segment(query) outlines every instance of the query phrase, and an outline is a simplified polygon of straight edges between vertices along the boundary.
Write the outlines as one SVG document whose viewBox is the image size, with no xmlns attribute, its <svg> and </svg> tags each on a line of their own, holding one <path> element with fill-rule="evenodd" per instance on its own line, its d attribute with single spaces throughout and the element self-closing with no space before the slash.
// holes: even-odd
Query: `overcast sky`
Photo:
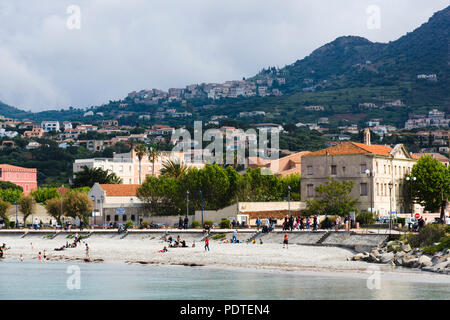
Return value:
<svg viewBox="0 0 450 320">
<path fill-rule="evenodd" d="M 184 87 L 188 84 L 206 82 L 222 82 L 255 75 L 262 67 L 273 66 L 282 67 L 304 57 L 320 46 L 342 35 L 358 35 L 377 42 L 389 42 L 425 23 L 433 13 L 446 7 L 450 2 L 446 0 L 260 0 L 66 0 L 0 0 L 0 101 L 23 109 L 36 111 L 97 105 L 125 97 L 130 91 L 155 88 Z M 380 10 L 380 28 L 368 27 L 367 7 L 377 5 Z M 80 7 L 80 29 L 71 29 L 66 25 L 77 26 L 76 12 L 66 13 L 70 4 Z"/>
</svg>

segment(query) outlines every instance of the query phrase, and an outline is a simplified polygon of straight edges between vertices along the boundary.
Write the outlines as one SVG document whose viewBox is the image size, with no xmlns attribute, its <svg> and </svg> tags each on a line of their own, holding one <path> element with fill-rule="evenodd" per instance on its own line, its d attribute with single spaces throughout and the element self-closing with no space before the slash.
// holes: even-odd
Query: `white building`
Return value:
<svg viewBox="0 0 450 320">
<path fill-rule="evenodd" d="M 41 126 L 45 133 L 46 132 L 55 131 L 59 131 L 60 129 L 60 125 L 58 121 L 43 121 L 41 124 Z"/>
</svg>

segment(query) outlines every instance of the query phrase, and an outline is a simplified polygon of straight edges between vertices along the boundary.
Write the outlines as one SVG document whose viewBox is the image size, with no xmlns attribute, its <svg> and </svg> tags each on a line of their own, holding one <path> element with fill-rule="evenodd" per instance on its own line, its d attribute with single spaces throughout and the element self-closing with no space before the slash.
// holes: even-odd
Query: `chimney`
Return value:
<svg viewBox="0 0 450 320">
<path fill-rule="evenodd" d="M 371 144 L 370 129 L 366 128 L 364 131 L 364 144 L 368 145 L 372 145 Z"/>
</svg>

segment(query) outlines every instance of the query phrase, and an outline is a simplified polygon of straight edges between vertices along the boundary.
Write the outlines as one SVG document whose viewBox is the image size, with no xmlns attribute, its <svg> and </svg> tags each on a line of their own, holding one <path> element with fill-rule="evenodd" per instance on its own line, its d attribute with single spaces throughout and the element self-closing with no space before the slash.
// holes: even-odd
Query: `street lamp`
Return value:
<svg viewBox="0 0 450 320">
<path fill-rule="evenodd" d="M 365 172 L 367 175 L 367 176 L 372 178 L 371 181 L 371 186 L 372 184 L 371 191 L 371 207 L 372 217 L 374 214 L 375 209 L 374 206 L 374 190 L 375 192 L 374 183 L 374 177 L 376 172 L 377 171 L 373 170 L 366 169 Z"/>
<path fill-rule="evenodd" d="M 289 217 L 291 216 L 290 205 L 290 196 L 291 188 L 292 187 L 288 186 L 288 209 Z"/>
<path fill-rule="evenodd" d="M 388 185 L 389 185 L 390 205 L 390 213 L 389 230 L 391 234 L 392 224 L 392 197 L 391 195 L 393 186 L 393 182 L 391 180 Z"/>
<path fill-rule="evenodd" d="M 406 181 L 408 181 L 410 185 L 410 199 L 411 213 L 411 217 L 413 216 L 414 202 L 413 203 L 412 188 L 413 182 L 417 180 L 417 178 L 415 177 L 411 177 L 407 176 L 406 179 Z"/>
<path fill-rule="evenodd" d="M 203 195 L 202 190 L 199 190 L 199 192 L 201 196 L 201 213 L 202 225 L 202 227 L 204 223 L 203 216 Z"/>
<path fill-rule="evenodd" d="M 15 227 L 17 230 L 18 226 L 18 207 L 17 200 L 14 200 L 14 203 L 16 207 L 16 218 Z"/>
<path fill-rule="evenodd" d="M 186 191 L 187 202 L 186 213 L 186 217 L 188 217 L 189 209 L 189 191 Z"/>
</svg>

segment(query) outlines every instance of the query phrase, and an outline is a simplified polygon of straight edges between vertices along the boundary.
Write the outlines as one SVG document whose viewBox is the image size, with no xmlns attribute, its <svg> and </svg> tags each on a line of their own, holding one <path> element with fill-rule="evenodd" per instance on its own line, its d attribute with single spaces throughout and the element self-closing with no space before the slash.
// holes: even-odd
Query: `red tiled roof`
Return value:
<svg viewBox="0 0 450 320">
<path fill-rule="evenodd" d="M 35 172 L 38 170 L 35 168 L 26 168 L 12 165 L 6 164 L 0 164 L 0 168 L 3 170 L 19 171 Z"/>
<path fill-rule="evenodd" d="M 312 152 L 303 156 L 306 157 L 312 156 L 335 155 L 343 155 L 364 154 L 389 155 L 392 150 L 390 147 L 382 145 L 366 145 L 361 143 L 349 142 L 345 142 L 338 145 Z"/>
<path fill-rule="evenodd" d="M 437 153 L 411 153 L 411 157 L 414 159 L 418 159 L 423 156 L 428 155 L 432 156 L 431 157 L 436 159 L 441 162 L 449 162 L 450 160 L 445 156 L 441 154 Z"/>
<path fill-rule="evenodd" d="M 106 192 L 106 196 L 111 196 L 115 197 L 122 196 L 136 196 L 137 193 L 137 189 L 141 186 L 138 184 L 99 184 L 102 189 Z"/>
</svg>

